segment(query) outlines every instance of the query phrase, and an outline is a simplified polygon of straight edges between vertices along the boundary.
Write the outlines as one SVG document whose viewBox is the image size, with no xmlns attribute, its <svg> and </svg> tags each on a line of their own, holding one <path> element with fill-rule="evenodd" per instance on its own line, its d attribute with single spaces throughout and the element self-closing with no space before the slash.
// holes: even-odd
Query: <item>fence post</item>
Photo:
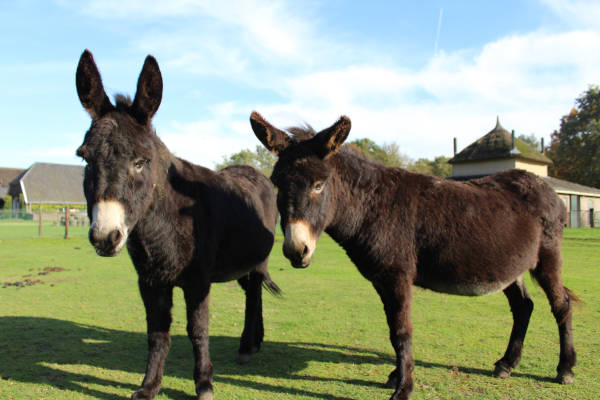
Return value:
<svg viewBox="0 0 600 400">
<path fill-rule="evenodd" d="M 39 207 L 39 222 L 38 235 L 41 236 L 42 236 L 42 205 L 40 202 Z"/>
<path fill-rule="evenodd" d="M 68 239 L 69 221 L 70 213 L 70 209 L 68 205 L 67 204 L 65 211 L 65 234 L 64 239 Z"/>
</svg>

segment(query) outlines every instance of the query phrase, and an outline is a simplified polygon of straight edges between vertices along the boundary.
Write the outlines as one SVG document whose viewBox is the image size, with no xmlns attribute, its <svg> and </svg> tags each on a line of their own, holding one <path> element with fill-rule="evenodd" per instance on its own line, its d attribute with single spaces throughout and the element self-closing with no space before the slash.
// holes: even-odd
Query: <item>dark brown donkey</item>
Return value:
<svg viewBox="0 0 600 400">
<path fill-rule="evenodd" d="M 171 322 L 172 293 L 175 286 L 182 287 L 187 309 L 187 331 L 193 346 L 195 361 L 194 376 L 198 400 L 213 399 L 212 383 L 213 371 L 208 348 L 208 320 L 209 291 L 211 283 L 237 279 L 246 293 L 245 323 L 239 350 L 239 362 L 248 362 L 251 354 L 259 350 L 263 339 L 261 284 L 275 292 L 279 291 L 268 275 L 267 260 L 274 241 L 277 212 L 273 186 L 265 177 L 250 167 L 235 166 L 216 172 L 190 163 L 172 155 L 153 130 L 151 120 L 160 105 L 162 93 L 162 78 L 157 62 L 153 57 L 147 56 L 139 78 L 134 102 L 117 95 L 116 106 L 112 105 L 104 91 L 100 75 L 90 52 L 86 50 L 81 56 L 76 75 L 77 90 L 81 102 L 92 118 L 92 124 L 77 152 L 86 162 L 84 188 L 91 224 L 88 238 L 100 256 L 114 256 L 126 245 L 139 277 L 139 288 L 146 310 L 149 351 L 145 378 L 140 389 L 133 394 L 132 399 L 152 399 L 160 389 L 163 367 L 170 345 L 169 329 Z"/>
<path fill-rule="evenodd" d="M 572 342 L 570 302 L 576 299 L 561 282 L 561 241 L 565 215 L 564 206 L 552 189 L 535 175 L 519 170 L 512 170 L 481 179 L 463 183 L 386 167 L 365 157 L 349 146 L 342 146 L 350 131 L 350 119 L 342 117 L 332 126 L 316 134 L 312 129 L 293 128 L 289 135 L 271 125 L 254 111 L 250 119 L 255 134 L 265 147 L 279 156 L 271 178 L 278 189 L 278 205 L 285 238 L 282 250 L 294 267 L 303 268 L 309 265 L 319 235 L 325 231 L 344 248 L 363 276 L 372 282 L 383 303 L 390 331 L 390 339 L 396 353 L 396 368 L 389 376 L 388 384 L 396 389 L 391 399 L 408 399 L 413 388 L 411 373 L 414 364 L 411 352 L 411 284 L 445 293 L 472 296 L 504 291 L 513 313 L 514 323 L 506 353 L 496 364 L 494 375 L 507 378 L 520 360 L 523 343 L 533 305 L 523 282 L 523 274 L 529 270 L 546 293 L 559 328 L 560 348 L 557 382 L 572 383 L 576 357 Z"/>
</svg>

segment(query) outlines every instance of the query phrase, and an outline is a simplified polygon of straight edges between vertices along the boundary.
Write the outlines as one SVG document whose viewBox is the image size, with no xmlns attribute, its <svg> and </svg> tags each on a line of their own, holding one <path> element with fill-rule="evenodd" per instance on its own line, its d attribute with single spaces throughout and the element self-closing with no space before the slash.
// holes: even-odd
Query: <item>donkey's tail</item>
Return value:
<svg viewBox="0 0 600 400">
<path fill-rule="evenodd" d="M 583 301 L 570 289 L 565 286 L 563 286 L 569 297 L 569 300 L 574 303 L 583 303 Z"/>
<path fill-rule="evenodd" d="M 584 303 L 582 299 L 576 295 L 574 291 L 563 285 L 563 287 L 570 303 L 577 307 L 581 307 Z M 537 284 L 540 284 L 539 279 L 535 274 L 535 270 L 531 270 L 530 273 L 533 282 Z"/>
<path fill-rule="evenodd" d="M 574 303 L 581 303 L 583 302 L 572 290 L 567 287 L 563 285 L 563 287 L 568 296 L 570 301 Z M 529 271 L 533 282 L 539 285 L 540 284 L 538 276 L 536 274 L 537 270 L 535 269 Z"/>
<path fill-rule="evenodd" d="M 263 280 L 262 284 L 263 288 L 267 290 L 270 293 L 275 296 L 279 296 L 283 295 L 281 290 L 278 286 L 271 278 L 268 273 L 267 273 L 263 275 Z"/>
</svg>

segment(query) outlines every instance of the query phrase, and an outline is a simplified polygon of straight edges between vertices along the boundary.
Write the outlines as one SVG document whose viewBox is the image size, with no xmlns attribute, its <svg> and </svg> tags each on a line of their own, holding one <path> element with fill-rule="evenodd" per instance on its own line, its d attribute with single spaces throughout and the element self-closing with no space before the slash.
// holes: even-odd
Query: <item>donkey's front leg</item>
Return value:
<svg viewBox="0 0 600 400">
<path fill-rule="evenodd" d="M 412 327 L 410 319 L 411 293 L 411 285 L 408 279 L 395 282 L 388 281 L 380 283 L 373 283 L 382 300 L 384 307 L 390 332 L 390 341 L 396 353 L 396 368 L 390 375 L 388 379 L 387 386 L 393 386 L 395 390 L 390 400 L 408 400 L 413 389 L 413 382 L 411 374 L 414 366 L 411 347 L 412 335 Z"/>
<path fill-rule="evenodd" d="M 210 360 L 209 349 L 209 295 L 210 283 L 206 282 L 203 286 L 189 286 L 183 288 L 187 311 L 187 328 L 188 336 L 192 343 L 195 360 L 194 377 L 196 389 L 197 400 L 213 400 L 213 389 L 212 385 L 213 375 L 213 368 Z"/>
<path fill-rule="evenodd" d="M 132 400 L 147 399 L 151 399 L 159 392 L 163 373 L 164 363 L 169 350 L 171 341 L 169 331 L 171 320 L 172 296 L 172 287 L 155 288 L 139 283 L 140 291 L 146 310 L 148 346 L 149 350 L 145 377 L 140 388 L 132 396 Z"/>
</svg>

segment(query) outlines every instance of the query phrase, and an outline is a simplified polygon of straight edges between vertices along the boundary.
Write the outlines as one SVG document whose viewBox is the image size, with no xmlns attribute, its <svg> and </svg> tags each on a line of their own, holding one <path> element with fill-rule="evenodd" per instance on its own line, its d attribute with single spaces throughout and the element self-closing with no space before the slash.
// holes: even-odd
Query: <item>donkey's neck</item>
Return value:
<svg viewBox="0 0 600 400">
<path fill-rule="evenodd" d="M 168 182 L 170 173 L 173 168 L 177 168 L 179 161 L 166 147 L 159 139 L 157 143 L 156 159 L 154 160 L 155 166 L 153 169 L 152 183 L 152 193 L 146 210 L 137 223 L 145 228 L 142 232 L 147 232 L 147 236 L 152 236 L 156 234 L 152 228 L 161 225 L 163 230 L 165 226 L 172 225 L 164 223 L 170 220 L 175 209 L 172 199 L 173 199 L 172 190 Z"/>
<path fill-rule="evenodd" d="M 332 161 L 335 166 L 334 183 L 334 195 L 331 203 L 334 208 L 333 218 L 326 231 L 337 241 L 341 243 L 355 237 L 365 223 L 365 219 L 373 207 L 377 207 L 377 202 L 383 200 L 377 194 L 389 189 L 381 186 L 385 184 L 381 178 L 388 168 L 361 155 L 357 155 L 350 151 L 345 151 L 335 155 Z"/>
</svg>

